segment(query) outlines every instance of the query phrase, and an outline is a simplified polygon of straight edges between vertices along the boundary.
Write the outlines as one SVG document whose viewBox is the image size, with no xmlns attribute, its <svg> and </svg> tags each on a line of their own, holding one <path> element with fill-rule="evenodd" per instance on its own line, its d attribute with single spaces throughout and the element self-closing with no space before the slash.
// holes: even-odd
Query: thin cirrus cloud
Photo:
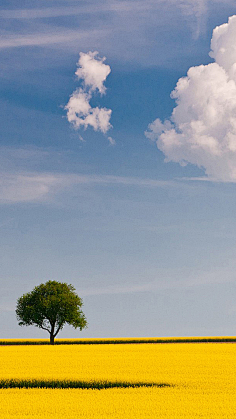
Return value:
<svg viewBox="0 0 236 419">
<path fill-rule="evenodd" d="M 179 0 L 146 0 L 145 2 L 142 0 L 131 1 L 129 0 L 120 2 L 119 0 L 109 0 L 99 5 L 96 1 L 89 4 L 83 2 L 76 6 L 61 6 L 60 2 L 57 3 L 57 7 L 47 7 L 23 9 L 13 9 L 0 10 L 0 18 L 11 19 L 38 19 L 74 15 L 80 15 L 81 13 L 94 14 L 104 12 L 124 13 L 127 12 L 146 12 L 147 10 L 154 11 L 162 5 L 168 4 L 172 5 L 176 5 L 185 11 L 187 10 L 187 15 L 194 14 L 199 15 L 199 12 L 204 12 L 206 8 L 206 4 L 209 0 L 182 0 L 180 3 Z M 218 2 L 221 0 L 211 0 L 214 2 Z M 232 0 L 224 0 L 227 2 L 232 2 Z"/>
<path fill-rule="evenodd" d="M 84 186 L 91 187 L 98 185 L 118 185 L 126 187 L 152 188 L 183 187 L 182 182 L 162 181 L 157 180 L 128 177 L 124 177 L 105 175 L 91 175 L 69 174 L 57 174 L 48 172 L 44 173 L 30 172 L 22 172 L 14 173 L 6 172 L 1 174 L 0 179 L 0 205 L 27 203 L 55 203 L 54 199 L 57 195 L 74 187 Z"/>
<path fill-rule="evenodd" d="M 46 173 L 27 173 L 22 172 L 18 173 L 2 173 L 0 179 L 0 204 L 4 204 L 35 203 L 40 203 L 47 202 L 58 192 L 65 188 L 68 181 L 67 177 Z"/>
<path fill-rule="evenodd" d="M 140 282 L 132 281 L 123 285 L 117 284 L 106 286 L 82 288 L 80 292 L 83 297 L 96 295 L 125 294 L 143 292 L 155 292 L 163 290 L 185 289 L 198 288 L 207 285 L 209 286 L 219 284 L 227 284 L 234 283 L 235 279 L 234 275 L 235 269 L 235 262 L 230 260 L 228 268 L 223 267 L 219 268 L 218 266 L 213 269 L 203 271 L 199 276 L 185 268 L 173 272 L 172 269 L 159 269 L 159 276 L 165 279 L 162 281 L 153 280 Z M 186 279 L 178 279 L 183 277 Z"/>
<path fill-rule="evenodd" d="M 236 51 L 235 47 L 236 31 L 236 15 L 229 17 L 228 22 L 216 27 L 213 31 L 210 56 L 214 59 L 213 63 L 193 67 L 188 70 L 187 76 L 179 79 L 171 96 L 176 102 L 176 106 L 173 111 L 171 117 L 163 122 L 158 118 L 149 125 L 145 135 L 150 139 L 156 142 L 157 146 L 164 154 L 167 161 L 173 161 L 184 165 L 191 163 L 203 169 L 210 180 L 227 181 L 236 181 Z"/>
<path fill-rule="evenodd" d="M 86 41 L 92 37 L 99 37 L 104 34 L 104 30 L 70 30 L 64 29 L 64 31 L 55 30 L 49 31 L 46 33 L 39 32 L 35 33 L 30 32 L 30 33 L 22 35 L 17 33 L 7 34 L 7 33 L 2 35 L 0 41 L 0 50 L 5 49 L 23 47 L 43 46 L 60 45 L 62 44 L 67 45 L 77 41 L 82 42 Z"/>
<path fill-rule="evenodd" d="M 78 129 L 82 128 L 86 129 L 90 126 L 96 131 L 100 131 L 105 134 L 111 127 L 110 120 L 112 111 L 111 109 L 95 107 L 96 108 L 91 107 L 90 102 L 94 93 L 98 92 L 102 95 L 105 94 L 106 90 L 104 83 L 111 70 L 110 66 L 104 63 L 106 57 L 100 58 L 97 51 L 85 53 L 81 52 L 79 60 L 77 64 L 78 67 L 75 73 L 78 79 L 82 83 L 82 87 L 75 90 L 71 96 L 65 108 L 67 112 L 67 118 L 74 128 Z"/>
</svg>

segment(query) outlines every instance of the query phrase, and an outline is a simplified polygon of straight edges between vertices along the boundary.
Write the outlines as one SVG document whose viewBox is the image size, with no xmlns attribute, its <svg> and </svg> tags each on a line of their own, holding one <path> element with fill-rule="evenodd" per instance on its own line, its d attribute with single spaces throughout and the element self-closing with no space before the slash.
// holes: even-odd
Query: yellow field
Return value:
<svg viewBox="0 0 236 419">
<path fill-rule="evenodd" d="M 124 382 L 135 383 L 142 382 L 158 384 L 164 382 L 172 386 L 164 388 L 153 387 L 127 388 L 116 388 L 99 390 L 85 389 L 0 389 L 0 417 L 5 419 L 16 418 L 84 418 L 171 418 L 236 418 L 236 345 L 229 343 L 181 343 L 177 344 L 132 344 L 98 345 L 23 346 L 10 346 L 0 347 L 0 379 L 77 380 L 90 382 L 97 381 Z"/>
</svg>

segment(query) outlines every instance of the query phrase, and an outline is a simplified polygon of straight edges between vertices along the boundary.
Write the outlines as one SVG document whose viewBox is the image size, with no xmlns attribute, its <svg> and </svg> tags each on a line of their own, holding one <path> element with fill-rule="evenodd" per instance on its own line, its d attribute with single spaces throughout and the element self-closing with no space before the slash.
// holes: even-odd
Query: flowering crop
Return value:
<svg viewBox="0 0 236 419">
<path fill-rule="evenodd" d="M 27 382 L 29 388 L 31 383 L 43 382 L 45 388 L 51 382 L 63 383 L 65 387 L 67 382 L 80 383 L 79 388 L 58 388 L 53 389 L 23 388 L 0 389 L 0 417 L 5 419 L 18 418 L 68 418 L 125 418 L 177 418 L 236 418 L 236 345 L 228 343 L 219 344 L 215 343 L 177 343 L 175 344 L 131 344 L 95 345 L 25 346 L 10 346 L 0 347 L 0 381 L 19 383 Z M 134 387 L 142 383 L 143 387 L 129 388 L 120 388 L 123 382 L 123 387 L 131 385 Z M 99 391 L 93 388 L 104 388 Z"/>
</svg>

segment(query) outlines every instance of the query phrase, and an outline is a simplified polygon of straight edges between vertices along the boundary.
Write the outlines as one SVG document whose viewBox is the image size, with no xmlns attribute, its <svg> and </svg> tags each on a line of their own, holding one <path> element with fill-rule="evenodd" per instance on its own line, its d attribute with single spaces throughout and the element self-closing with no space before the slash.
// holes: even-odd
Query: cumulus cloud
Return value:
<svg viewBox="0 0 236 419">
<path fill-rule="evenodd" d="M 95 107 L 96 108 L 91 107 L 90 102 L 93 95 L 97 90 L 101 95 L 105 93 L 106 89 L 104 83 L 111 71 L 110 66 L 104 63 L 105 57 L 102 58 L 98 57 L 98 52 L 89 52 L 86 54 L 81 52 L 79 60 L 77 64 L 78 67 L 75 73 L 77 77 L 81 82 L 82 86 L 74 91 L 65 107 L 67 111 L 67 118 L 76 130 L 82 127 L 86 130 L 90 125 L 95 131 L 99 131 L 106 133 L 111 127 L 110 120 L 112 111 L 111 109 Z"/>
<path fill-rule="evenodd" d="M 229 18 L 228 22 L 215 28 L 212 35 L 210 56 L 214 59 L 213 63 L 190 68 L 186 76 L 179 79 L 171 97 L 176 100 L 176 105 L 170 118 L 163 122 L 158 118 L 150 124 L 145 134 L 150 139 L 157 142 L 157 147 L 166 155 L 166 161 L 173 161 L 184 165 L 191 163 L 204 169 L 209 178 L 224 181 L 236 181 L 236 48 L 235 44 L 236 34 L 236 15 Z"/>
<path fill-rule="evenodd" d="M 105 88 L 104 83 L 108 75 L 110 74 L 111 70 L 109 65 L 104 64 L 105 58 L 98 58 L 98 52 L 90 52 L 86 54 L 81 52 L 80 54 L 80 58 L 77 64 L 79 66 L 75 73 L 79 79 L 85 80 L 84 81 L 85 86 L 89 86 L 90 91 L 95 91 L 97 88 L 101 94 L 105 93 Z"/>
</svg>

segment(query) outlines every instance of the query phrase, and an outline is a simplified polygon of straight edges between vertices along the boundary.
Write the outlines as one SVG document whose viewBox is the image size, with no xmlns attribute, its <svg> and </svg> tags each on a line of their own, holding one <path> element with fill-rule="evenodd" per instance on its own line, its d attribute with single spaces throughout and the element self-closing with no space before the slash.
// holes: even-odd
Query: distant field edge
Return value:
<svg viewBox="0 0 236 419">
<path fill-rule="evenodd" d="M 232 343 L 236 342 L 236 337 L 173 337 L 168 338 L 97 338 L 75 339 L 55 339 L 55 345 L 66 345 L 107 344 L 129 344 L 162 343 Z M 49 345 L 49 339 L 0 339 L 0 346 L 13 345 Z"/>
</svg>

